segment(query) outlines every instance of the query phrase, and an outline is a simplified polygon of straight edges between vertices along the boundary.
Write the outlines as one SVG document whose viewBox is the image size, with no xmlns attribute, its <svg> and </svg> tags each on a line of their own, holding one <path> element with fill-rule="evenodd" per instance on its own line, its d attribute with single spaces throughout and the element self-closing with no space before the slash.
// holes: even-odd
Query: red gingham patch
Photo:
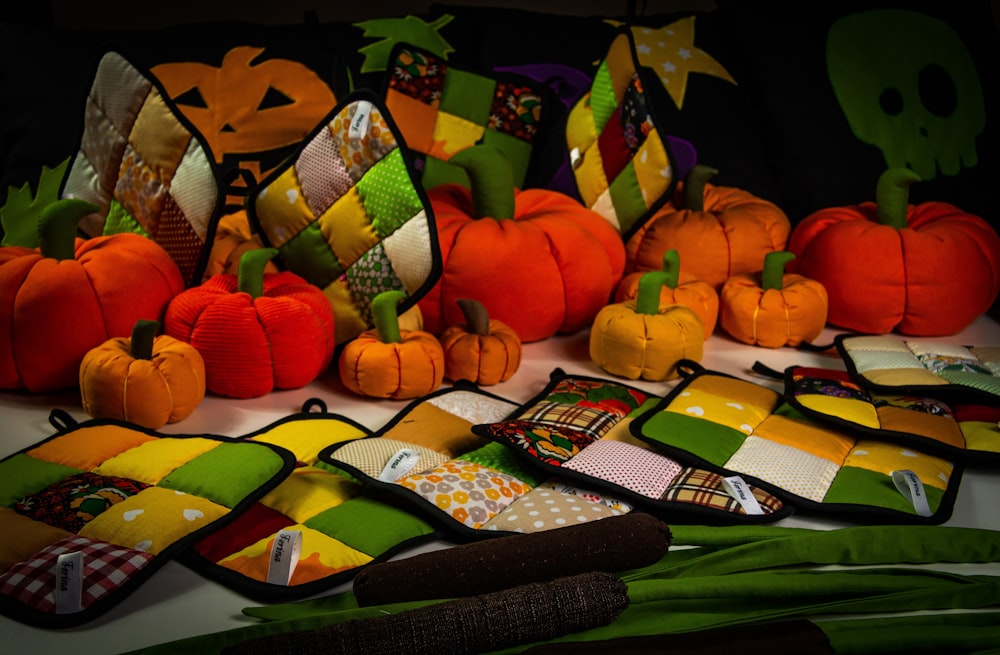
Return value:
<svg viewBox="0 0 1000 655">
<path fill-rule="evenodd" d="M 0 577 L 0 594 L 14 598 L 26 605 L 44 612 L 55 613 L 56 564 L 59 556 L 66 553 L 81 552 L 83 556 L 83 578 L 82 607 L 86 608 L 115 590 L 154 560 L 154 555 L 102 542 L 98 542 L 74 535 L 65 538 L 43 549 L 32 558 L 13 567 Z"/>
</svg>

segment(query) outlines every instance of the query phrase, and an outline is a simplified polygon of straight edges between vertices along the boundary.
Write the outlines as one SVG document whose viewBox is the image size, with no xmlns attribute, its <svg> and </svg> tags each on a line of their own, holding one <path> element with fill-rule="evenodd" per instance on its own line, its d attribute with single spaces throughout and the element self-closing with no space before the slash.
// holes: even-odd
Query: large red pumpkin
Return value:
<svg viewBox="0 0 1000 655">
<path fill-rule="evenodd" d="M 136 321 L 148 318 L 159 319 L 170 300 L 185 287 L 179 268 L 163 248 L 152 240 L 132 232 L 83 240 L 75 237 L 80 218 L 99 209 L 94 205 L 75 199 L 62 199 L 44 208 L 40 219 L 38 248 L 11 246 L 0 248 L 0 388 L 40 393 L 75 387 L 79 384 L 80 363 L 89 350 L 112 338 L 129 336 Z"/>
<path fill-rule="evenodd" d="M 784 250 L 792 226 L 786 214 L 776 205 L 739 188 L 713 185 L 707 182 L 718 171 L 698 164 L 677 187 L 674 197 L 664 205 L 630 237 L 626 245 L 627 273 L 660 270 L 664 254 L 671 249 L 677 250 L 687 274 L 710 285 L 718 292 L 726 280 L 735 275 L 760 271 L 760 263 L 769 252 Z"/>
<path fill-rule="evenodd" d="M 562 193 L 541 189 L 514 189 L 510 165 L 497 150 L 488 146 L 477 146 L 458 152 L 450 161 L 467 167 L 472 189 L 452 183 L 430 189 L 427 194 L 434 213 L 443 265 L 442 275 L 435 285 L 419 302 L 426 330 L 438 335 L 446 326 L 464 321 L 458 300 L 475 296 L 491 316 L 509 326 L 526 342 L 542 340 L 558 333 L 571 333 L 589 326 L 597 312 L 608 303 L 624 269 L 624 245 L 620 234 L 605 218 Z"/>
<path fill-rule="evenodd" d="M 943 202 L 908 204 L 908 187 L 920 178 L 908 169 L 889 169 L 879 178 L 875 202 L 820 210 L 803 219 L 792 232 L 787 249 L 797 256 L 790 269 L 823 284 L 829 296 L 828 323 L 859 332 L 877 334 L 895 331 L 907 335 L 922 336 L 949 335 L 964 329 L 991 306 L 1000 290 L 1000 235 L 983 219 Z"/>
</svg>

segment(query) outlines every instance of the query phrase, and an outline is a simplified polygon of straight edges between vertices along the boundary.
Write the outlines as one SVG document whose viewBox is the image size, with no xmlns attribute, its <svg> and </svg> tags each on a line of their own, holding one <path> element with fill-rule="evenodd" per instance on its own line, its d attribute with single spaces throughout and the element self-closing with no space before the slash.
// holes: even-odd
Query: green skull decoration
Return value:
<svg viewBox="0 0 1000 655">
<path fill-rule="evenodd" d="M 980 80 L 971 56 L 957 34 L 945 23 L 920 13 L 900 10 L 876 10 L 844 16 L 831 26 L 826 43 L 826 61 L 833 90 L 853 132 L 862 141 L 880 148 L 889 168 L 908 167 L 925 180 L 934 179 L 938 170 L 945 175 L 957 175 L 965 167 L 973 167 L 977 164 L 976 139 L 985 127 L 985 110 Z"/>
</svg>

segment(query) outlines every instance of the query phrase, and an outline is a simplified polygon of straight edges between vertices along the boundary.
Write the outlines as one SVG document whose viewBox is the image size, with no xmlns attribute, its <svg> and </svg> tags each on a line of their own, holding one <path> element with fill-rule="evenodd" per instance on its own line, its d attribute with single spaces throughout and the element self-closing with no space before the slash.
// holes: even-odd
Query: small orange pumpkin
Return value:
<svg viewBox="0 0 1000 655">
<path fill-rule="evenodd" d="M 203 400 L 206 390 L 204 362 L 199 352 L 191 345 L 167 335 L 156 336 L 160 321 L 142 319 L 136 322 L 130 337 L 111 339 L 88 351 L 80 364 L 79 381 L 83 410 L 92 417 L 124 420 L 152 429 L 187 418 Z"/>
<path fill-rule="evenodd" d="M 663 270 L 667 275 L 666 280 L 660 290 L 660 305 L 682 304 L 688 307 L 697 314 L 703 325 L 706 340 L 713 334 L 717 322 L 719 307 L 718 293 L 711 285 L 681 273 L 679 255 L 676 249 L 669 249 L 663 256 Z M 635 272 L 624 276 L 616 291 L 616 301 L 621 302 L 637 297 L 639 281 L 645 273 Z"/>
<path fill-rule="evenodd" d="M 730 276 L 758 271 L 764 254 L 785 249 L 792 225 L 786 214 L 776 205 L 741 189 L 712 185 L 707 182 L 718 171 L 702 165 L 696 165 L 688 174 L 683 183 L 679 183 L 673 199 L 662 207 L 631 236 L 626 244 L 626 272 L 659 270 L 665 250 L 676 248 L 689 274 L 718 290 Z"/>
<path fill-rule="evenodd" d="M 612 375 L 633 379 L 661 381 L 679 377 L 676 364 L 683 359 L 701 361 L 704 345 L 704 330 L 698 315 L 688 307 L 680 304 L 664 305 L 659 304 L 660 288 L 666 283 L 668 275 L 661 270 L 644 274 L 640 280 L 636 298 L 624 302 L 607 305 L 596 316 L 591 329 L 589 345 L 589 353 L 593 362 Z"/>
<path fill-rule="evenodd" d="M 516 332 L 502 321 L 490 319 L 485 306 L 477 300 L 459 298 L 458 303 L 466 320 L 464 324 L 457 324 L 447 327 L 439 337 L 445 356 L 445 377 L 452 380 L 466 379 L 485 386 L 504 382 L 511 378 L 521 363 L 522 343 Z"/>
<path fill-rule="evenodd" d="M 221 215 L 217 227 L 203 278 L 203 282 L 218 274 L 237 275 L 240 259 L 246 251 L 264 247 L 259 235 L 253 234 L 250 227 L 248 217 L 245 209 Z M 265 274 L 277 273 L 279 270 L 273 261 L 268 261 L 264 269 Z"/>
<path fill-rule="evenodd" d="M 379 293 L 370 303 L 375 327 L 360 334 L 344 346 L 339 359 L 339 372 L 341 381 L 347 389 L 359 395 L 383 398 L 406 399 L 421 397 L 438 388 L 443 380 L 445 367 L 444 354 L 441 344 L 433 334 L 420 330 L 400 331 L 397 306 L 406 295 L 403 291 L 392 290 Z"/>
<path fill-rule="evenodd" d="M 794 347 L 813 340 L 821 333 L 826 323 L 828 307 L 827 291 L 821 283 L 797 274 L 784 274 L 785 267 L 796 255 L 786 251 L 776 251 L 765 256 L 763 271 L 759 274 L 740 274 L 727 280 L 720 294 L 720 326 L 738 341 L 752 345 L 775 348 L 787 345 Z"/>
</svg>

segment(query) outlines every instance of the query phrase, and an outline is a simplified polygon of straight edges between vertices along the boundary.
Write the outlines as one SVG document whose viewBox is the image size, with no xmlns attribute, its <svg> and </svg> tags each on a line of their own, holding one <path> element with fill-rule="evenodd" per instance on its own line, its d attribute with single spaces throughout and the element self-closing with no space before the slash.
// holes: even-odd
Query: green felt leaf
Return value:
<svg viewBox="0 0 1000 655">
<path fill-rule="evenodd" d="M 3 228 L 3 237 L 0 246 L 20 246 L 34 248 L 38 246 L 38 236 L 37 227 L 40 214 L 45 207 L 58 199 L 59 188 L 71 158 L 68 158 L 54 168 L 43 166 L 39 179 L 36 192 L 34 196 L 28 182 L 18 188 L 9 187 L 5 203 L 0 209 L 0 222 Z"/>
<path fill-rule="evenodd" d="M 406 43 L 421 48 L 446 59 L 448 54 L 455 49 L 439 34 L 439 30 L 449 23 L 455 17 L 446 13 L 430 24 L 420 18 L 414 17 L 377 19 L 359 22 L 353 25 L 364 30 L 363 36 L 381 39 L 358 50 L 365 56 L 361 69 L 361 73 L 383 72 L 389 64 L 391 51 L 397 43 Z"/>
</svg>

